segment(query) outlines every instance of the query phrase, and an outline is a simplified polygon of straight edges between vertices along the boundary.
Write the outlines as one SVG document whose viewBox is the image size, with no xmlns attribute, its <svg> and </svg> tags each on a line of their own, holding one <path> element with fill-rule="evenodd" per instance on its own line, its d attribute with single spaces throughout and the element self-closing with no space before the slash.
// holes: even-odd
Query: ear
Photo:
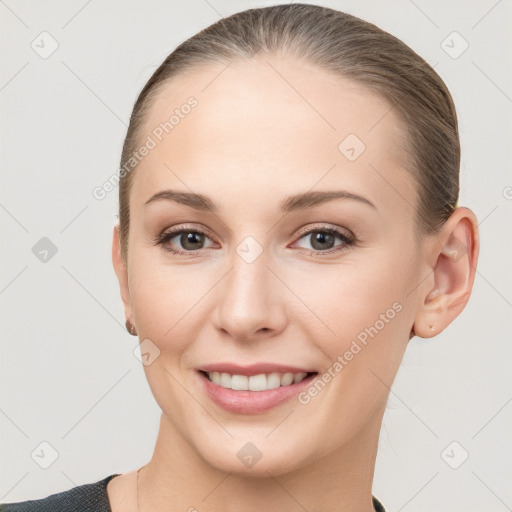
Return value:
<svg viewBox="0 0 512 512">
<path fill-rule="evenodd" d="M 123 304 L 126 320 L 130 320 L 135 325 L 132 318 L 131 302 L 130 297 L 128 281 L 128 271 L 127 266 L 122 257 L 121 252 L 120 238 L 119 225 L 115 225 L 113 231 L 112 254 L 112 260 L 115 272 L 116 273 L 120 288 L 120 292 Z"/>
<path fill-rule="evenodd" d="M 420 298 L 423 303 L 416 315 L 413 329 L 415 334 L 423 338 L 428 338 L 436 335 L 443 331 L 463 310 L 470 296 L 474 280 L 479 251 L 479 242 L 478 223 L 475 215 L 469 208 L 459 207 L 454 211 L 429 249 L 428 259 L 433 262 L 431 278 L 426 280 L 427 284 L 426 293 Z"/>
</svg>

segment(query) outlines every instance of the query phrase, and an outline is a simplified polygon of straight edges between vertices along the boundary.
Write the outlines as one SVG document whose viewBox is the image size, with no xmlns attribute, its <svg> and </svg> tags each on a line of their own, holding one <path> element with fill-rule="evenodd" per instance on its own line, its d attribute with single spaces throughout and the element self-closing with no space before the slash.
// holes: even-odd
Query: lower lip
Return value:
<svg viewBox="0 0 512 512">
<path fill-rule="evenodd" d="M 197 371 L 198 374 L 206 393 L 213 402 L 227 411 L 242 414 L 258 414 L 269 410 L 292 398 L 308 387 L 318 374 L 314 374 L 310 375 L 301 381 L 290 385 L 263 391 L 237 390 L 228 389 L 218 385 L 208 379 L 204 373 Z"/>
</svg>

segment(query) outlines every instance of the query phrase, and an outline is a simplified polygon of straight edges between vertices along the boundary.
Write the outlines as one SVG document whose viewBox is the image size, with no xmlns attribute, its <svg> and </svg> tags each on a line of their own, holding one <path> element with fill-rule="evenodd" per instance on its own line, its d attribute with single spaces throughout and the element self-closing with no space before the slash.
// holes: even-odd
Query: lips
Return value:
<svg viewBox="0 0 512 512">
<path fill-rule="evenodd" d="M 263 413 L 272 409 L 292 399 L 311 385 L 318 372 L 311 373 L 299 381 L 271 389 L 261 390 L 240 390 L 227 388 L 214 382 L 208 378 L 208 374 L 203 370 L 196 370 L 197 382 L 207 397 L 215 404 L 230 413 L 248 415 Z M 204 366 L 204 368 L 235 368 L 236 371 L 257 372 L 264 368 L 271 368 L 303 370 L 300 368 L 278 365 L 257 365 L 250 367 L 241 367 L 237 365 L 219 365 Z M 293 375 L 306 375 L 303 371 Z M 250 379 L 256 378 L 249 374 Z M 220 375 L 227 375 L 226 371 Z M 292 375 L 290 371 L 286 374 Z M 219 373 L 213 372 L 214 374 L 219 375 Z"/>
<path fill-rule="evenodd" d="M 273 363 L 257 363 L 247 366 L 243 366 L 233 363 L 224 363 L 215 363 L 203 365 L 196 370 L 209 373 L 212 372 L 227 373 L 233 375 L 255 376 L 260 374 L 283 373 L 308 373 L 318 373 L 313 369 L 309 369 L 305 367 L 298 367 Z"/>
</svg>

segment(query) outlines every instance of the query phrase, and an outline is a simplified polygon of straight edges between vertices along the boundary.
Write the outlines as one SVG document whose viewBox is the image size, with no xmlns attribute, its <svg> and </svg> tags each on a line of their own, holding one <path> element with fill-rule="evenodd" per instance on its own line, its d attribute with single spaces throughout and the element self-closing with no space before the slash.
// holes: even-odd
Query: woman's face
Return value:
<svg viewBox="0 0 512 512">
<path fill-rule="evenodd" d="M 148 148 L 136 169 L 130 200 L 130 220 L 127 283 L 123 293 L 126 309 L 137 329 L 146 359 L 144 369 L 168 431 L 183 437 L 204 462 L 224 471 L 252 474 L 277 474 L 300 467 L 334 451 L 366 446 L 376 441 L 389 390 L 409 339 L 420 297 L 425 291 L 425 263 L 413 238 L 416 191 L 402 158 L 402 127 L 387 103 L 353 82 L 335 77 L 315 67 L 286 58 L 271 57 L 226 65 L 214 64 L 175 79 L 162 90 L 147 117 L 140 143 Z M 245 365 L 272 363 L 318 372 L 282 402 L 259 410 L 242 400 L 225 407 L 210 397 L 201 368 L 218 363 Z M 365 199 L 339 196 L 325 201 L 324 192 L 350 193 Z M 192 193 L 206 197 L 215 210 L 203 209 Z M 175 200 L 158 194 L 165 190 L 184 194 Z M 173 229 L 183 229 L 159 244 L 155 241 Z M 257 457 L 256 464 L 244 463 L 246 454 Z"/>
</svg>

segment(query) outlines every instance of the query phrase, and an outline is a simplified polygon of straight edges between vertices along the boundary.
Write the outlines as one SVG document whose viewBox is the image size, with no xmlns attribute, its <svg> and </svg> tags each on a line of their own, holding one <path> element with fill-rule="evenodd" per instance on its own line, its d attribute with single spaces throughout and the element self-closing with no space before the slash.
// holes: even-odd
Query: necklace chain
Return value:
<svg viewBox="0 0 512 512">
<path fill-rule="evenodd" d="M 140 512 L 139 495 L 139 473 L 142 468 L 142 467 L 137 470 L 137 484 L 136 488 L 137 506 L 137 511 Z"/>
</svg>

